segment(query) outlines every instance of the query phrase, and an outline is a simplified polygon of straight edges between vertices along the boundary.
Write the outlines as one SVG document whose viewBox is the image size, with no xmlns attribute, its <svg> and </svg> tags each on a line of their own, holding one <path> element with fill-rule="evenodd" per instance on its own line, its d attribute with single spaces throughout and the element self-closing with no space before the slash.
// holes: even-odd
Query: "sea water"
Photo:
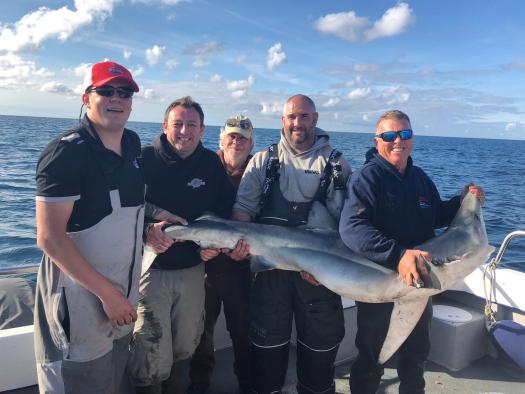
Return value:
<svg viewBox="0 0 525 394">
<path fill-rule="evenodd" d="M 416 128 L 412 158 L 415 164 L 423 168 L 435 183 L 443 199 L 459 194 L 467 181 L 481 185 L 485 189 L 486 201 L 483 212 L 490 244 L 499 247 L 505 235 L 514 230 L 525 230 L 525 141 L 418 136 Z M 0 116 L 0 268 L 37 264 L 42 256 L 35 243 L 34 195 L 35 191 L 35 167 L 40 152 L 53 137 L 78 124 L 78 120 L 70 119 L 5 116 Z M 373 144 L 373 137 L 371 133 L 333 132 L 330 136 L 332 145 L 343 152 L 353 169 L 358 169 L 364 163 L 365 153 Z M 525 272 L 525 238 L 514 240 L 503 258 L 503 265 Z M 143 144 L 149 144 L 162 130 L 161 123 L 130 122 L 127 127 L 139 133 Z M 279 130 L 255 128 L 256 144 L 254 151 L 262 149 L 279 140 Z M 207 126 L 202 141 L 207 148 L 214 150 L 218 149 L 219 126 Z"/>
</svg>

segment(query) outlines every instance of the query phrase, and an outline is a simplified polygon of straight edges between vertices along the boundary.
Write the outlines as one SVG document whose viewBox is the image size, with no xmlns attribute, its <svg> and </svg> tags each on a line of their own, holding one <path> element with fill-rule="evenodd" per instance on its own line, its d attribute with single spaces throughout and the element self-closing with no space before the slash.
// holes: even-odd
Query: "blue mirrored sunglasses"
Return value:
<svg viewBox="0 0 525 394">
<path fill-rule="evenodd" d="M 398 135 L 403 140 L 408 140 L 412 138 L 413 136 L 413 132 L 410 128 L 405 130 L 397 131 L 388 131 L 378 134 L 375 135 L 375 138 L 380 138 L 385 142 L 394 142 Z"/>
</svg>

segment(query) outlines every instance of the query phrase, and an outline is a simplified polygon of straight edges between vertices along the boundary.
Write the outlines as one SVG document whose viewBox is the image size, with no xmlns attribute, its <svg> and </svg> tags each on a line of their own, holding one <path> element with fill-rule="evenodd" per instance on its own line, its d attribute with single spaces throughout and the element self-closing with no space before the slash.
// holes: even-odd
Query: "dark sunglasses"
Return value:
<svg viewBox="0 0 525 394">
<path fill-rule="evenodd" d="M 113 97 L 116 91 L 119 98 L 123 99 L 127 99 L 132 97 L 134 93 L 132 89 L 124 87 L 118 87 L 116 88 L 112 86 L 100 86 L 102 87 L 90 88 L 87 92 L 91 92 L 95 91 L 98 95 L 105 97 Z"/>
<path fill-rule="evenodd" d="M 380 138 L 385 142 L 394 142 L 398 135 L 403 140 L 408 140 L 412 138 L 413 136 L 413 132 L 410 128 L 405 130 L 397 131 L 389 131 L 378 134 L 375 135 L 375 138 Z"/>
<path fill-rule="evenodd" d="M 252 126 L 250 121 L 246 119 L 241 120 L 233 119 L 228 119 L 226 123 L 227 126 L 230 127 L 239 127 L 242 129 L 252 129 Z"/>
</svg>

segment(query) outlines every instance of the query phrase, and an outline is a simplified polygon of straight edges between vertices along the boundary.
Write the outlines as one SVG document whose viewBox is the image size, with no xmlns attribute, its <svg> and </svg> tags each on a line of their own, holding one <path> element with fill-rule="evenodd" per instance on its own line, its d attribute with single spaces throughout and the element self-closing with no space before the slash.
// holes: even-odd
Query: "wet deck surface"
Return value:
<svg viewBox="0 0 525 394">
<path fill-rule="evenodd" d="M 493 394 L 497 393 L 504 394 L 525 394 L 525 372 L 505 362 L 486 356 L 458 372 L 449 371 L 445 368 L 430 362 L 427 365 L 425 376 L 427 394 L 459 393 L 464 394 Z M 236 382 L 231 366 L 233 361 L 231 351 L 217 351 L 217 366 L 213 376 L 210 394 L 229 394 L 236 393 Z M 378 393 L 383 394 L 397 394 L 399 385 L 396 371 L 392 363 L 388 363 Z M 336 393 L 350 393 L 348 380 L 351 361 L 336 366 Z M 296 393 L 295 384 L 295 354 L 293 351 L 290 356 L 288 375 L 283 393 Z"/>
<path fill-rule="evenodd" d="M 427 386 L 426 393 L 431 394 L 457 393 L 466 394 L 525 394 L 525 372 L 503 361 L 494 359 L 489 356 L 486 356 L 458 372 L 449 371 L 445 368 L 430 362 L 427 365 L 425 376 Z M 237 383 L 232 371 L 233 356 L 231 349 L 217 351 L 217 366 L 213 374 L 211 388 L 208 394 L 237 394 Z M 388 363 L 378 393 L 379 394 L 397 394 L 399 383 L 393 363 Z M 351 362 L 347 362 L 336 366 L 336 393 L 349 393 L 348 379 Z M 295 352 L 291 352 L 287 379 L 283 392 L 287 394 L 296 393 L 295 384 Z M 35 387 L 7 392 L 11 394 L 34 394 L 39 391 Z"/>
</svg>

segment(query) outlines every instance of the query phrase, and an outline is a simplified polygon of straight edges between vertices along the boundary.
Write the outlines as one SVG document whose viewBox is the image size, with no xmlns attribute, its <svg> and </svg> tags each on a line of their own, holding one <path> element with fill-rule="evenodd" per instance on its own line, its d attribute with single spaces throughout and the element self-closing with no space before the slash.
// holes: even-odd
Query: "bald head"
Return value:
<svg viewBox="0 0 525 394">
<path fill-rule="evenodd" d="M 298 153 L 303 152 L 311 148 L 315 141 L 315 132 L 318 116 L 316 111 L 314 102 L 307 96 L 299 94 L 293 96 L 288 99 L 283 109 L 282 124 L 283 122 L 283 136 L 287 141 L 291 149 Z"/>
</svg>

